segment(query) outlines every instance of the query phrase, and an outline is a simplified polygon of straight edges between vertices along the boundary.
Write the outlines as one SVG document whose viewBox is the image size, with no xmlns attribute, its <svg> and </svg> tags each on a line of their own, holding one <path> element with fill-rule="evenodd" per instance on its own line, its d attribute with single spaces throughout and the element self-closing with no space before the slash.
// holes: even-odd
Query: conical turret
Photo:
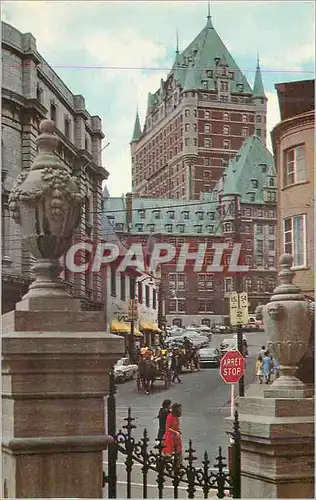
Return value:
<svg viewBox="0 0 316 500">
<path fill-rule="evenodd" d="M 137 141 L 140 139 L 141 135 L 141 129 L 139 117 L 138 111 L 137 111 L 135 120 L 134 129 L 133 133 L 132 142 Z"/>
<path fill-rule="evenodd" d="M 263 83 L 261 73 L 259 62 L 259 56 L 257 59 L 257 64 L 255 77 L 253 89 L 253 97 L 256 98 L 265 98 L 264 86 Z"/>
</svg>

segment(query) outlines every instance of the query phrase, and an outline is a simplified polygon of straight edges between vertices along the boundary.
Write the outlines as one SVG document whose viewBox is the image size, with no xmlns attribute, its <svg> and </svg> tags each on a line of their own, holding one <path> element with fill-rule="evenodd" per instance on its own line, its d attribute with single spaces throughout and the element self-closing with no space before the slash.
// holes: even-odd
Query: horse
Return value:
<svg viewBox="0 0 316 500">
<path fill-rule="evenodd" d="M 146 394 L 149 394 L 149 391 L 153 389 L 153 385 L 156 378 L 157 372 L 157 367 L 155 363 L 151 360 L 149 359 L 141 359 L 139 362 L 139 376 L 143 389 Z"/>
</svg>

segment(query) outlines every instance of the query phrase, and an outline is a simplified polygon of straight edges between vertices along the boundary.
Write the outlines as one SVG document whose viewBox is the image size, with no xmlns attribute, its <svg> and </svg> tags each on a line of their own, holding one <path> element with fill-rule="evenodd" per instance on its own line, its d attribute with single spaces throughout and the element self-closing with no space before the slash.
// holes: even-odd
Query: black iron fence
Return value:
<svg viewBox="0 0 316 500">
<path fill-rule="evenodd" d="M 139 464 L 141 473 L 142 498 L 148 499 L 148 476 L 150 472 L 154 473 L 159 499 L 163 498 L 166 482 L 171 483 L 174 498 L 179 498 L 179 489 L 185 487 L 189 499 L 195 498 L 196 493 L 206 499 L 216 495 L 218 499 L 230 496 L 234 498 L 241 498 L 240 461 L 240 437 L 238 413 L 235 412 L 231 443 L 231 458 L 229 466 L 220 446 L 217 455 L 212 463 L 206 451 L 200 466 L 196 465 L 197 458 L 191 439 L 183 457 L 175 453 L 173 457 L 166 457 L 163 452 L 164 448 L 163 440 L 158 441 L 156 445 L 150 447 L 147 429 L 145 429 L 141 438 L 136 440 L 133 433 L 136 427 L 131 408 L 128 408 L 127 416 L 124 420 L 125 424 L 117 433 L 116 426 L 116 388 L 113 374 L 110 374 L 110 389 L 107 403 L 108 419 L 108 434 L 114 438 L 114 443 L 108 448 L 108 469 L 104 476 L 104 483 L 108 488 L 108 498 L 117 498 L 117 486 L 118 482 L 117 465 L 119 456 L 123 456 L 125 469 L 123 481 L 126 485 L 126 498 L 132 498 L 132 476 L 134 464 Z"/>
</svg>

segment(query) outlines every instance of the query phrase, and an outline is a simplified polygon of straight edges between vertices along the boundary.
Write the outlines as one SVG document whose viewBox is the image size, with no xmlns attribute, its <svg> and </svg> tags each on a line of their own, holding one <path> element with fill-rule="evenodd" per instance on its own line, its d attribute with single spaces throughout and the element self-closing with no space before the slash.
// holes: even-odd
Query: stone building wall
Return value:
<svg viewBox="0 0 316 500">
<path fill-rule="evenodd" d="M 81 191 L 85 196 L 86 202 L 83 207 L 82 214 L 74 239 L 81 240 L 88 238 L 99 241 L 102 194 L 102 183 L 108 176 L 108 172 L 102 168 L 101 153 L 103 134 L 101 121 L 98 116 L 92 116 L 88 113 L 83 96 L 73 94 L 37 51 L 36 40 L 30 33 L 23 34 L 6 23 L 2 23 L 2 166 L 4 173 L 2 193 L 8 195 L 21 169 L 29 169 L 36 154 L 36 138 L 39 132 L 39 124 L 42 119 L 47 118 L 53 119 L 60 142 L 57 153 L 72 175 L 76 175 L 80 180 Z M 4 206 L 3 217 L 4 224 L 3 241 L 3 252 L 11 261 L 10 272 L 21 278 L 32 277 L 31 270 L 32 258 L 22 243 L 18 226 L 10 220 L 6 205 Z M 61 278 L 67 281 L 69 291 L 81 299 L 84 307 L 90 309 L 103 308 L 104 298 L 101 289 L 101 278 L 82 275 L 74 276 L 68 271 L 63 271 Z M 16 300 L 22 298 L 17 295 Z"/>
</svg>

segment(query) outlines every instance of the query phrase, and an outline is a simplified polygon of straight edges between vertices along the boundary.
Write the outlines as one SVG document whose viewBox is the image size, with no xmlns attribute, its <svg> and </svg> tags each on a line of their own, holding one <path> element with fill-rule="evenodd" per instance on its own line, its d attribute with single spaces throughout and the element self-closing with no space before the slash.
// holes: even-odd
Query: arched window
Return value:
<svg viewBox="0 0 316 500">
<path fill-rule="evenodd" d="M 270 178 L 269 181 L 269 185 L 270 187 L 274 187 L 275 183 L 274 182 L 274 178 Z"/>
</svg>

